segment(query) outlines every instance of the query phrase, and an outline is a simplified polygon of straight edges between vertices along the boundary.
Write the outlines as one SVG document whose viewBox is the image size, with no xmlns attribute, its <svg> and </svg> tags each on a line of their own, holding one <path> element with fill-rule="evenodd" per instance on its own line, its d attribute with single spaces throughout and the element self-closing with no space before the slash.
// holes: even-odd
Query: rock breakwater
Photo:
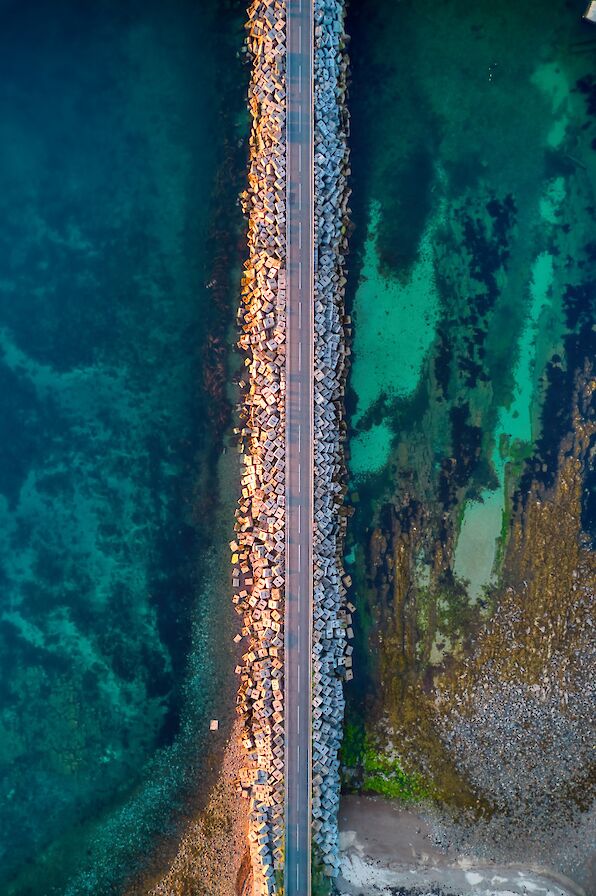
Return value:
<svg viewBox="0 0 596 896">
<path fill-rule="evenodd" d="M 242 279 L 242 305 L 238 315 L 242 331 L 238 344 L 245 351 L 246 381 L 239 382 L 244 394 L 240 410 L 239 449 L 243 456 L 243 473 L 235 526 L 235 539 L 231 544 L 233 568 L 234 601 L 243 621 L 241 637 L 247 646 L 237 671 L 241 678 L 238 699 L 247 761 L 240 773 L 239 789 L 249 800 L 249 842 L 253 867 L 255 896 L 275 893 L 275 876 L 283 867 L 284 744 L 283 689 L 283 626 L 285 570 L 285 206 L 286 177 L 285 138 L 286 3 L 275 0 L 255 0 L 248 9 L 247 46 L 253 63 L 247 104 L 252 118 L 249 151 L 248 187 L 240 198 L 248 221 L 248 255 Z"/>
<path fill-rule="evenodd" d="M 285 563 L 285 523 L 286 147 L 286 4 L 277 0 L 259 0 L 249 6 L 247 48 L 253 62 L 248 103 L 252 118 L 248 187 L 241 197 L 248 224 L 248 257 L 243 274 L 240 347 L 246 352 L 238 447 L 243 456 L 242 490 L 236 515 L 235 539 L 232 543 L 234 602 L 244 621 L 241 635 L 248 647 L 237 670 L 241 678 L 238 700 L 247 759 L 239 777 L 239 790 L 249 799 L 250 845 L 257 895 L 275 893 L 283 870 L 284 746 L 283 662 Z M 315 205 L 314 347 L 314 458 L 315 472 L 313 551 L 314 573 L 313 667 L 313 838 L 316 854 L 328 875 L 335 876 L 339 868 L 337 817 L 339 802 L 339 750 L 344 709 L 343 681 L 351 679 L 351 605 L 345 603 L 347 581 L 341 562 L 346 517 L 342 506 L 345 490 L 343 400 L 346 362 L 349 351 L 344 341 L 348 322 L 343 309 L 348 189 L 347 112 L 345 106 L 347 59 L 345 52 L 344 5 L 336 0 L 316 0 L 314 7 Z"/>
<path fill-rule="evenodd" d="M 339 806 L 340 783 L 338 750 L 341 742 L 344 710 L 343 682 L 351 678 L 351 606 L 345 603 L 347 579 L 341 561 L 346 520 L 343 504 L 346 477 L 342 446 L 344 440 L 343 403 L 346 363 L 349 349 L 344 342 L 349 321 L 344 314 L 345 263 L 347 236 L 349 156 L 347 145 L 348 115 L 346 104 L 347 57 L 344 24 L 345 10 L 343 0 L 314 0 L 314 115 L 315 209 L 314 460 L 315 467 L 314 522 L 313 730 L 313 841 L 317 855 L 328 875 L 335 876 L 339 868 L 337 813 Z"/>
</svg>

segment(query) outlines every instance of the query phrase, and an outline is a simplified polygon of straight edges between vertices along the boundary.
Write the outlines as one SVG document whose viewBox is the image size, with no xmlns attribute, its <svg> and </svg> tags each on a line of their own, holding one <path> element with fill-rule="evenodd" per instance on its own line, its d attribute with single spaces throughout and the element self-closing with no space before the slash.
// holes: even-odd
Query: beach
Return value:
<svg viewBox="0 0 596 896">
<path fill-rule="evenodd" d="M 380 896 L 391 893 L 470 896 L 491 896 L 534 893 L 544 896 L 585 896 L 590 890 L 544 867 L 512 863 L 508 864 L 492 862 L 471 853 L 460 853 L 447 841 L 440 841 L 428 813 L 374 796 L 348 796 L 343 799 L 339 817 L 342 860 L 338 889 L 342 896 Z"/>
</svg>

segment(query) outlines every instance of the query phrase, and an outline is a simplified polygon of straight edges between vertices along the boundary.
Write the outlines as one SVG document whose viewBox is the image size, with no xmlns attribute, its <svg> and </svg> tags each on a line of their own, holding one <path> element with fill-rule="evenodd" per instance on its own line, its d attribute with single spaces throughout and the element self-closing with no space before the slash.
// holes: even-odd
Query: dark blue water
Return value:
<svg viewBox="0 0 596 896">
<path fill-rule="evenodd" d="M 211 197 L 222 135 L 217 103 L 216 4 L 168 0 L 18 2 L 0 3 L 0 773 L 0 892 L 18 893 L 66 892 L 67 879 L 53 868 L 78 862 L 76 832 L 118 802 L 122 817 L 112 830 L 136 843 L 135 811 L 126 807 L 129 794 L 149 805 L 168 794 L 164 777 L 149 795 L 147 764 L 177 739 L 181 716 L 181 686 L 188 657 L 202 531 L 193 514 L 193 485 L 214 438 L 207 425 L 202 373 L 206 339 L 214 318 L 207 246 Z M 34 860 L 61 837 L 72 838 L 68 850 L 40 874 Z M 88 873 L 89 892 L 100 893 L 108 884 Z M 96 841 L 105 851 L 110 835 Z M 91 867 L 97 858 L 86 844 Z"/>
</svg>

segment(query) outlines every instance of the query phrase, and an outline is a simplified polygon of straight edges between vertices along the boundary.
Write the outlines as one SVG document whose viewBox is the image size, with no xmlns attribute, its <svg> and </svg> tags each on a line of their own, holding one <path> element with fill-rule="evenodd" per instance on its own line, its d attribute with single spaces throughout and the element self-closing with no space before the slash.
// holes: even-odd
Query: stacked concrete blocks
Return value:
<svg viewBox="0 0 596 896">
<path fill-rule="evenodd" d="M 344 28 L 344 3 L 340 0 L 314 0 L 315 28 L 314 62 L 315 166 L 315 311 L 314 463 L 316 471 L 314 505 L 314 617 L 313 640 L 313 841 L 328 875 L 335 876 L 339 869 L 337 817 L 340 791 L 339 751 L 344 711 L 343 681 L 352 677 L 349 640 L 351 619 L 346 608 L 341 558 L 346 518 L 343 506 L 345 473 L 342 445 L 345 434 L 343 403 L 346 360 L 344 298 L 348 187 L 347 111 L 345 105 L 347 62 Z"/>
<path fill-rule="evenodd" d="M 243 456 L 243 474 L 232 549 L 234 602 L 243 619 L 242 635 L 248 648 L 237 671 L 241 679 L 237 706 L 243 721 L 247 762 L 240 775 L 239 791 L 250 800 L 249 839 L 253 868 L 255 896 L 270 896 L 276 892 L 275 871 L 283 867 L 284 745 L 283 688 L 283 629 L 285 570 L 285 202 L 286 178 L 285 133 L 286 8 L 283 0 L 254 0 L 248 9 L 247 46 L 253 60 L 248 105 L 252 119 L 248 186 L 241 199 L 248 222 L 248 258 L 243 267 L 240 347 L 246 352 L 247 382 L 241 381 L 244 392 L 240 410 L 239 449 Z"/>
</svg>

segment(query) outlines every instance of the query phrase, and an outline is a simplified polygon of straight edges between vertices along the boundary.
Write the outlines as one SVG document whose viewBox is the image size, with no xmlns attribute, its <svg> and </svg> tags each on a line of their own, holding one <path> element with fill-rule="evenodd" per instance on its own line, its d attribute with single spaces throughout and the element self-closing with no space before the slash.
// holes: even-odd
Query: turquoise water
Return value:
<svg viewBox="0 0 596 896">
<path fill-rule="evenodd" d="M 544 452 L 553 433 L 543 423 L 542 416 L 570 406 L 571 390 L 567 381 L 567 397 L 548 385 L 564 370 L 566 379 L 593 349 L 590 304 L 594 299 L 593 200 L 596 183 L 596 139 L 594 89 L 595 35 L 572 4 L 555 3 L 545 18 L 539 1 L 521 4 L 453 3 L 444 8 L 362 3 L 350 10 L 352 81 L 352 166 L 355 233 L 352 243 L 351 309 L 354 321 L 353 362 L 350 377 L 350 472 L 361 499 L 370 499 L 369 524 L 377 520 L 378 500 L 390 500 L 398 506 L 421 500 L 435 520 L 458 505 L 461 509 L 454 570 L 475 598 L 491 583 L 499 539 L 509 514 L 513 477 L 541 439 Z"/>
<path fill-rule="evenodd" d="M 235 222 L 233 177 L 218 183 L 218 166 L 224 157 L 235 162 L 242 130 L 229 122 L 241 103 L 242 85 L 235 65 L 240 32 L 237 10 L 221 16 L 218 3 L 162 2 L 36 3 L 2 3 L 0 37 L 0 452 L 0 792 L 0 892 L 15 894 L 107 892 L 153 829 L 165 830 L 188 757 L 184 747 L 223 680 L 205 628 L 197 634 L 194 619 L 206 619 L 218 594 L 201 594 L 202 560 L 216 508 L 215 486 L 207 487 L 221 436 L 214 432 L 213 375 L 206 382 L 207 337 L 227 322 L 224 259 L 222 281 L 206 288 L 213 275 L 215 202 L 228 202 L 216 249 Z M 194 652 L 189 705 L 189 653 Z M 199 738 L 192 762 L 201 763 Z M 222 115 L 220 103 L 224 96 L 230 110 Z"/>
<path fill-rule="evenodd" d="M 382 393 L 386 401 L 396 397 L 410 398 L 418 385 L 423 363 L 432 343 L 436 325 L 438 301 L 432 246 L 434 232 L 440 221 L 441 209 L 421 239 L 418 257 L 408 280 L 403 282 L 381 269 L 376 245 L 381 207 L 377 201 L 371 205 L 359 287 L 357 295 L 354 341 L 354 358 L 351 371 L 351 384 L 358 398 L 357 409 L 351 423 L 356 428 Z M 351 442 L 351 470 L 355 475 L 382 469 L 389 458 L 391 445 L 391 431 L 386 421 L 374 424 L 357 435 Z"/>
</svg>

